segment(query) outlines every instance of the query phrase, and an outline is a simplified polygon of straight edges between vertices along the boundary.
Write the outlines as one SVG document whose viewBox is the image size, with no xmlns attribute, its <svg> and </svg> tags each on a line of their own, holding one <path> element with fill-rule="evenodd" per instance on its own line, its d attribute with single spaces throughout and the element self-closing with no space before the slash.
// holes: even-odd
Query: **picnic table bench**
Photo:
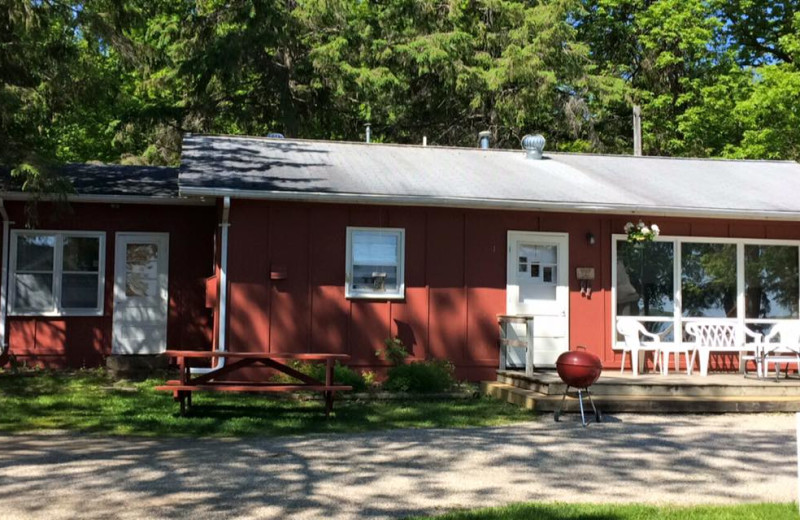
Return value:
<svg viewBox="0 0 800 520">
<path fill-rule="evenodd" d="M 192 392 L 199 391 L 261 392 L 280 392 L 313 391 L 322 392 L 325 400 L 325 412 L 328 416 L 332 410 L 334 392 L 352 390 L 351 386 L 334 384 L 333 377 L 335 362 L 348 360 L 350 356 L 346 354 L 251 352 L 203 351 L 166 350 L 165 354 L 176 360 L 179 370 L 179 379 L 167 381 L 165 385 L 157 386 L 156 390 L 171 391 L 175 400 L 180 402 L 180 414 L 185 415 L 187 406 L 191 406 Z M 267 381 L 241 381 L 220 379 L 236 370 L 252 366 L 261 366 L 271 368 L 298 380 L 296 384 L 279 383 Z M 325 363 L 325 381 L 320 381 L 285 364 L 287 360 L 316 361 Z M 216 358 L 229 360 L 220 367 L 195 375 L 191 373 L 192 362 L 196 360 L 211 360 Z"/>
</svg>

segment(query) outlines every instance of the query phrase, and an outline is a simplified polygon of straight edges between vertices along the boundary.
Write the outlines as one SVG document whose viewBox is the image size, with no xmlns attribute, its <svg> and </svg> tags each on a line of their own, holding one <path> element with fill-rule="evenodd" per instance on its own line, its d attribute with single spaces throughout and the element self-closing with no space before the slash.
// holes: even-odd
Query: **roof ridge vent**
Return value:
<svg viewBox="0 0 800 520">
<path fill-rule="evenodd" d="M 544 147 L 546 143 L 546 139 L 540 134 L 530 135 L 532 134 L 526 134 L 521 140 L 521 145 L 526 151 L 526 157 L 529 159 L 533 159 L 537 160 L 542 159 Z"/>
</svg>

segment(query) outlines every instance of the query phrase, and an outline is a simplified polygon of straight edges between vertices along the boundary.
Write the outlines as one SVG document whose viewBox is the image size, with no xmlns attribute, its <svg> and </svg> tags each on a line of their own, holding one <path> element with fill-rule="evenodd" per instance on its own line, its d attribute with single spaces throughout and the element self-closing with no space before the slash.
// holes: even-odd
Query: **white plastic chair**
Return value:
<svg viewBox="0 0 800 520">
<path fill-rule="evenodd" d="M 654 369 L 658 368 L 661 355 L 660 349 L 661 335 L 648 332 L 638 320 L 627 317 L 622 317 L 617 319 L 617 331 L 623 336 L 625 344 L 623 348 L 621 367 L 620 372 L 624 372 L 625 359 L 627 351 L 631 353 L 632 372 L 634 376 L 638 376 L 639 364 L 639 352 L 646 352 L 651 351 L 655 353 L 655 364 Z M 643 336 L 651 340 L 644 342 L 640 338 Z"/>
<path fill-rule="evenodd" d="M 759 376 L 767 377 L 769 363 L 775 364 L 775 375 L 777 380 L 781 370 L 781 365 L 785 363 L 787 366 L 787 371 L 789 363 L 796 363 L 800 372 L 800 340 L 800 321 L 787 321 L 777 323 L 771 327 L 770 331 L 764 337 L 764 344 L 761 346 L 764 350 L 764 354 L 761 360 L 761 372 Z M 771 350 L 769 348 L 769 343 L 775 343 L 779 343 L 783 346 L 792 346 L 788 348 L 777 347 Z"/>
<path fill-rule="evenodd" d="M 732 320 L 724 319 L 704 319 L 696 321 L 687 321 L 685 327 L 686 332 L 693 338 L 690 345 L 693 349 L 691 365 L 694 366 L 695 358 L 699 358 L 700 364 L 700 374 L 703 378 L 708 375 L 711 353 L 724 354 L 738 354 L 740 360 L 748 359 L 747 352 L 758 352 L 759 346 L 762 340 L 762 335 L 752 331 L 747 327 Z M 740 362 L 740 372 L 745 373 L 746 362 Z M 747 343 L 747 338 L 753 339 L 752 343 Z"/>
</svg>

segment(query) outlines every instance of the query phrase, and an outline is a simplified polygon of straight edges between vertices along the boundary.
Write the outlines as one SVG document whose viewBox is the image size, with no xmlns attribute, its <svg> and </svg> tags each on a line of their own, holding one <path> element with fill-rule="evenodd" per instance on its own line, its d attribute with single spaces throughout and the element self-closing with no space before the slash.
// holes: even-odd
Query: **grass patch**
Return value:
<svg viewBox="0 0 800 520">
<path fill-rule="evenodd" d="M 794 503 L 784 504 L 754 504 L 727 506 L 696 506 L 690 507 L 634 505 L 556 504 L 541 504 L 532 503 L 451 513 L 439 516 L 425 517 L 413 517 L 417 520 L 598 520 L 768 520 L 798 519 L 798 506 Z"/>
<path fill-rule="evenodd" d="M 154 387 L 164 381 L 153 379 L 138 383 L 115 383 L 101 370 L 72 372 L 41 372 L 18 374 L 0 374 L 0 430 L 10 432 L 60 429 L 116 435 L 187 437 L 204 436 L 238 436 L 360 432 L 400 428 L 458 428 L 500 425 L 529 420 L 534 417 L 531 412 L 485 397 L 473 399 L 448 400 L 370 401 L 362 402 L 336 401 L 331 419 L 325 419 L 322 401 L 304 401 L 254 395 L 200 392 L 194 394 L 192 408 L 187 417 L 180 417 L 171 393 L 154 391 Z"/>
</svg>

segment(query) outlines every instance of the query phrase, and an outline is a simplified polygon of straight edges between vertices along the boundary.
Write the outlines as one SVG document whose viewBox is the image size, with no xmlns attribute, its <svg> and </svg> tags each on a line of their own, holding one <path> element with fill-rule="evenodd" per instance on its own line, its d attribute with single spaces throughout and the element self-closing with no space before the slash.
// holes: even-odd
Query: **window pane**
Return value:
<svg viewBox="0 0 800 520">
<path fill-rule="evenodd" d="M 126 248 L 126 269 L 125 286 L 126 296 L 131 297 L 150 297 L 157 296 L 158 292 L 158 244 L 143 244 L 129 243 Z"/>
<path fill-rule="evenodd" d="M 663 321 L 655 322 L 641 321 L 642 324 L 647 331 L 654 334 L 658 334 L 660 336 L 660 340 L 664 342 L 674 342 L 674 323 L 671 321 Z M 617 342 L 624 342 L 624 337 L 617 331 Z M 639 339 L 644 342 L 653 341 L 652 338 L 642 337 Z"/>
<path fill-rule="evenodd" d="M 616 287 L 617 303 L 617 315 L 622 316 L 672 316 L 674 308 L 674 247 L 672 242 L 656 242 L 631 244 L 626 241 L 617 241 L 617 283 Z"/>
<path fill-rule="evenodd" d="M 55 237 L 46 235 L 17 235 L 17 252 L 16 267 L 17 271 L 52 271 L 54 262 Z"/>
<path fill-rule="evenodd" d="M 798 318 L 798 301 L 800 297 L 800 284 L 798 280 L 798 248 L 794 246 L 775 246 L 745 245 L 745 282 L 746 318 L 760 318 L 773 319 Z"/>
<path fill-rule="evenodd" d="M 62 288 L 61 305 L 64 308 L 77 309 L 98 309 L 98 274 L 64 274 L 62 277 Z"/>
<path fill-rule="evenodd" d="M 352 236 L 352 267 L 353 271 L 352 286 L 353 290 L 375 292 L 395 291 L 399 288 L 398 271 L 399 234 L 391 232 L 369 231 L 353 231 Z"/>
<path fill-rule="evenodd" d="M 682 313 L 684 317 L 699 317 L 734 318 L 737 314 L 736 248 L 734 244 L 683 243 L 681 255 Z"/>
<path fill-rule="evenodd" d="M 99 272 L 99 239 L 92 237 L 68 237 L 64 237 L 63 264 L 63 271 L 80 271 Z"/>
<path fill-rule="evenodd" d="M 15 300 L 14 309 L 22 311 L 49 311 L 54 309 L 54 299 L 52 290 L 53 280 L 53 274 L 15 274 Z"/>
<path fill-rule="evenodd" d="M 389 291 L 395 291 L 398 289 L 397 276 L 397 267 L 357 266 L 353 265 L 353 276 L 352 287 L 357 290 L 380 292 Z"/>
<path fill-rule="evenodd" d="M 398 235 L 395 233 L 389 233 L 366 231 L 354 231 L 352 236 L 353 264 L 366 265 L 396 266 L 398 253 Z"/>
<path fill-rule="evenodd" d="M 524 258 L 530 262 L 552 264 L 557 264 L 557 246 L 551 245 L 520 245 L 519 249 L 520 259 Z"/>
</svg>

